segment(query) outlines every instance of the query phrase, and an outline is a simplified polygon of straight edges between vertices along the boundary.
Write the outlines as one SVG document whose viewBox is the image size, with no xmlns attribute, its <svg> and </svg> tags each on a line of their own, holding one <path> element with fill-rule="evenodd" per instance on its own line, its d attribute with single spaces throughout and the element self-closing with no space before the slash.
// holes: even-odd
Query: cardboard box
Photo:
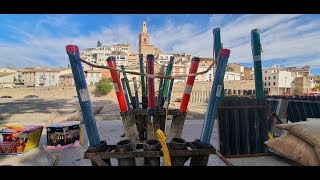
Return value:
<svg viewBox="0 0 320 180">
<path fill-rule="evenodd" d="M 33 148 L 38 146 L 41 136 L 43 128 L 43 126 L 35 125 L 20 125 L 17 129 L 17 127 L 14 128 L 2 127 L 0 131 L 0 154 L 22 154 Z"/>
<path fill-rule="evenodd" d="M 67 122 L 51 125 L 47 127 L 47 149 L 55 149 L 59 150 L 68 148 L 74 146 L 80 145 L 80 140 L 82 137 L 80 123 L 80 121 L 71 121 Z"/>
</svg>

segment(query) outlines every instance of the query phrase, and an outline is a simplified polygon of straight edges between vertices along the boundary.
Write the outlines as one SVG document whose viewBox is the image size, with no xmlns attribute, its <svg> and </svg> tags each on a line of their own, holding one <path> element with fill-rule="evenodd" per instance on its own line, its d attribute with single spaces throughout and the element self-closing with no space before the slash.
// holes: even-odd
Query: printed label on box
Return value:
<svg viewBox="0 0 320 180">
<path fill-rule="evenodd" d="M 66 148 L 79 144 L 80 138 L 80 125 L 78 124 L 74 124 L 76 125 L 69 125 L 56 127 L 50 126 L 47 127 L 47 148 L 50 149 L 62 149 Z"/>
<path fill-rule="evenodd" d="M 13 129 L 7 128 L 3 129 L 0 133 L 0 153 L 7 154 L 21 154 L 37 146 L 41 136 L 43 126 L 32 126 L 32 124 L 30 128 L 30 126 L 23 126 L 23 128 L 19 129 Z"/>
<path fill-rule="evenodd" d="M 26 146 L 25 151 L 27 151 L 32 148 L 37 146 L 39 142 L 39 137 L 41 136 L 42 130 L 43 129 L 38 129 L 38 130 L 31 132 L 28 134 L 28 141 Z"/>
</svg>

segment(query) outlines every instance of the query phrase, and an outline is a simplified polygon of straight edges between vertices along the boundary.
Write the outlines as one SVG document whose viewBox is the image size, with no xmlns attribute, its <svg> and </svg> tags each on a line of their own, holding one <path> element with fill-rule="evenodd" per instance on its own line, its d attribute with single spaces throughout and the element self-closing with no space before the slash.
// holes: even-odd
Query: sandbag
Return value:
<svg viewBox="0 0 320 180">
<path fill-rule="evenodd" d="M 286 130 L 292 134 L 293 134 L 306 141 L 315 147 L 320 147 L 320 121 L 301 121 L 303 122 L 299 122 L 290 124 L 278 124 L 277 126 L 278 128 Z"/>
<path fill-rule="evenodd" d="M 320 147 L 315 147 L 315 151 L 317 155 L 319 160 L 320 160 Z"/>
<path fill-rule="evenodd" d="M 288 132 L 283 133 L 280 137 L 266 141 L 265 144 L 272 150 L 277 154 L 286 158 L 294 161 L 302 165 L 307 166 L 320 166 L 320 162 L 315 151 L 314 147 L 308 143 L 296 136 Z"/>
</svg>

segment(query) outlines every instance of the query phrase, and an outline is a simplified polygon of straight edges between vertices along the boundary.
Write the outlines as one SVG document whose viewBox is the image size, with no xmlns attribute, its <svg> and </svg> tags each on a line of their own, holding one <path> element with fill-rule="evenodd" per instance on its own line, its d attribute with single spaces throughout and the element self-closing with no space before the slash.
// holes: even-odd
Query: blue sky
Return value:
<svg viewBox="0 0 320 180">
<path fill-rule="evenodd" d="M 250 42 L 250 31 L 258 27 L 261 31 L 261 42 L 263 50 L 262 59 L 264 68 L 276 64 L 282 67 L 311 65 L 311 74 L 320 74 L 320 15 L 280 14 L 226 14 L 203 14 L 199 15 L 193 14 L 166 15 L 130 14 L 123 15 L 119 14 L 113 15 L 92 14 L 88 15 L 83 14 L 79 15 L 36 15 L 28 14 L 10 15 L 0 14 L 0 67 L 8 66 L 21 67 L 39 66 L 46 67 L 64 67 L 69 63 L 64 47 L 69 44 L 76 44 L 81 49 L 95 46 L 98 40 L 104 45 L 111 45 L 115 43 L 130 43 L 133 47 L 134 51 L 137 52 L 138 42 L 138 35 L 141 30 L 142 21 L 146 20 L 151 43 L 164 52 L 170 53 L 184 52 L 195 56 L 212 57 L 212 28 L 221 27 L 221 36 L 224 47 L 231 50 L 229 61 L 252 66 L 252 58 Z"/>
</svg>

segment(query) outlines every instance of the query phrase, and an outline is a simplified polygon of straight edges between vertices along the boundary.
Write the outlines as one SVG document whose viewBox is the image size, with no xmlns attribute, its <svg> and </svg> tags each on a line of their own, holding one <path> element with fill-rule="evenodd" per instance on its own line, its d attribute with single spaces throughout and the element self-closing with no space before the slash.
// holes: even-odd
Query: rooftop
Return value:
<svg viewBox="0 0 320 180">
<path fill-rule="evenodd" d="M 43 68 L 37 67 L 34 67 L 30 68 L 26 68 L 22 69 L 22 72 L 26 73 L 35 72 L 59 72 L 62 71 L 58 69 L 60 68 L 52 69 L 54 68 Z"/>
<path fill-rule="evenodd" d="M 114 46 L 126 46 L 127 47 L 131 45 L 129 44 L 114 44 Z"/>
<path fill-rule="evenodd" d="M 73 77 L 73 74 L 71 73 L 67 73 L 69 74 L 60 75 L 59 77 Z"/>
<path fill-rule="evenodd" d="M 15 72 L 0 72 L 0 77 L 9 76 L 7 75 L 15 74 Z"/>
</svg>

